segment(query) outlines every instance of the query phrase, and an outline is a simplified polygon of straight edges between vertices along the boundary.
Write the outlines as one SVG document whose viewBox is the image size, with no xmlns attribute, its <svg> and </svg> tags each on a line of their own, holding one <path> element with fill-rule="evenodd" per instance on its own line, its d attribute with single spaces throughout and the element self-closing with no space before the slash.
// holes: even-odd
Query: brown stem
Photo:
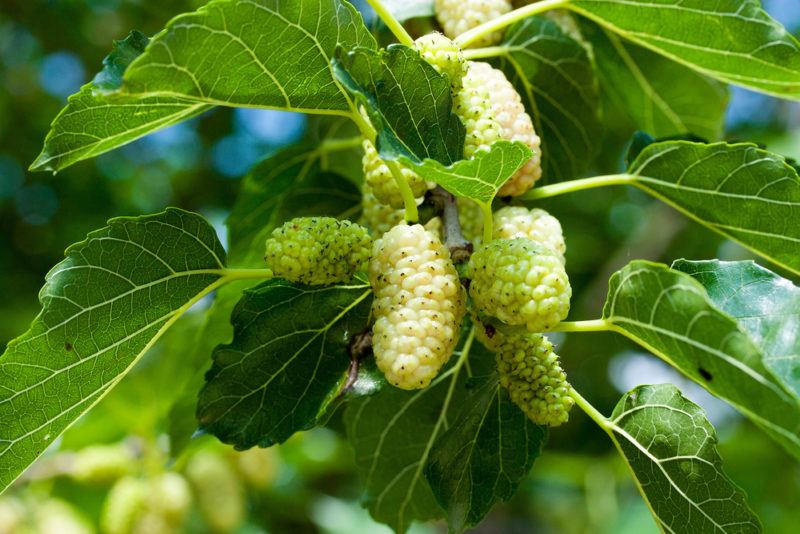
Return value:
<svg viewBox="0 0 800 534">
<path fill-rule="evenodd" d="M 434 204 L 441 215 L 443 222 L 444 240 L 446 245 L 450 251 L 452 260 L 455 264 L 466 262 L 472 254 L 473 246 L 463 235 L 460 224 L 456 197 L 440 186 L 438 186 L 430 192 L 430 199 Z"/>
<path fill-rule="evenodd" d="M 351 361 L 347 378 L 338 395 L 340 398 L 347 394 L 356 382 L 358 378 L 360 363 L 362 359 L 371 353 L 372 349 L 372 331 L 368 329 L 353 336 L 350 342 L 348 349 Z"/>
</svg>

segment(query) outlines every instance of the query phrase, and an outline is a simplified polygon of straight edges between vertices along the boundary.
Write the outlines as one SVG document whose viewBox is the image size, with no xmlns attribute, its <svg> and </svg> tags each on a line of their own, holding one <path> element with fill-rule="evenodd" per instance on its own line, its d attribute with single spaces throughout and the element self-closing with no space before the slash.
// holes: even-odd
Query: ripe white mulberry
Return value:
<svg viewBox="0 0 800 534">
<path fill-rule="evenodd" d="M 501 127 L 503 140 L 522 142 L 532 150 L 533 156 L 498 190 L 498 196 L 518 196 L 529 190 L 542 175 L 541 160 L 541 141 L 534 129 L 531 118 L 526 111 L 519 94 L 514 87 L 508 80 L 503 72 L 483 62 L 470 62 L 468 79 L 477 79 L 488 95 L 493 117 Z"/>
<path fill-rule="evenodd" d="M 566 246 L 560 222 L 554 217 L 544 210 L 537 208 L 530 210 L 524 207 L 513 207 L 509 206 L 497 210 L 493 215 L 493 239 L 505 239 L 526 238 L 550 249 L 556 253 L 563 265 L 565 263 L 564 254 L 566 250 Z"/>
<path fill-rule="evenodd" d="M 446 35 L 451 38 L 455 38 L 465 32 L 484 23 L 499 17 L 512 9 L 511 2 L 507 0 L 435 0 L 435 6 L 436 16 Z M 474 42 L 472 46 L 489 46 L 499 43 L 504 35 L 500 32 L 494 32 Z"/>
<path fill-rule="evenodd" d="M 271 236 L 266 242 L 265 260 L 268 268 L 272 270 L 275 277 L 308 284 L 328 284 L 347 281 L 367 263 L 369 257 L 372 240 L 367 229 L 349 221 L 326 217 L 303 217 L 293 219 L 273 231 Z"/>
<path fill-rule="evenodd" d="M 459 47 L 451 40 L 440 33 L 434 32 L 418 38 L 415 42 L 415 46 L 424 60 L 435 68 L 439 73 L 447 76 L 450 82 L 451 90 L 456 91 L 461 87 L 463 77 L 467 71 L 467 63 Z"/>
<path fill-rule="evenodd" d="M 480 314 L 496 318 L 507 325 L 524 326 L 531 332 L 539 332 L 551 329 L 568 315 L 572 290 L 566 272 L 556 253 L 528 239 L 518 238 L 509 240 L 501 239 L 479 246 L 470 259 L 467 268 L 467 276 L 470 280 L 469 292 L 476 309 Z"/>
<path fill-rule="evenodd" d="M 501 336 L 497 343 L 497 366 L 501 385 L 507 389 L 512 400 L 536 424 L 554 427 L 567 422 L 574 401 L 570 395 L 571 387 L 549 340 L 541 334 L 520 333 Z"/>
<path fill-rule="evenodd" d="M 376 319 L 373 329 L 373 350 L 378 367 L 392 385 L 404 389 L 417 389 L 426 387 L 449 359 L 457 343 L 460 327 L 465 311 L 465 293 L 447 249 L 436 236 L 419 225 L 398 225 L 375 241 L 369 267 L 369 276 L 374 291 L 373 312 Z"/>
<path fill-rule="evenodd" d="M 381 159 L 376 148 L 370 141 L 365 139 L 362 143 L 364 154 L 362 158 L 362 165 L 366 184 L 369 185 L 378 201 L 394 208 L 402 208 L 404 204 L 403 199 L 394 177 L 385 161 Z M 415 198 L 422 197 L 429 188 L 429 184 L 421 177 L 408 168 L 401 167 L 401 172 L 409 186 Z"/>
<path fill-rule="evenodd" d="M 489 150 L 494 142 L 504 138 L 503 128 L 496 118 L 492 106 L 492 101 L 486 84 L 475 67 L 480 64 L 476 62 L 468 62 L 468 73 L 463 77 L 461 89 L 456 93 L 454 101 L 454 111 L 465 127 L 464 158 L 472 158 L 478 151 Z"/>
</svg>

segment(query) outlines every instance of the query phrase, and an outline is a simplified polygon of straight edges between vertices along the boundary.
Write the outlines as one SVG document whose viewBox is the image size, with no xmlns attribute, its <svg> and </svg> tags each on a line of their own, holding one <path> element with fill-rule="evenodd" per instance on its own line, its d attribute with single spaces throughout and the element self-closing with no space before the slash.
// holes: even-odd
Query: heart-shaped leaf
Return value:
<svg viewBox="0 0 800 534">
<path fill-rule="evenodd" d="M 627 393 L 616 406 L 607 429 L 630 468 L 642 493 L 663 532 L 690 534 L 704 532 L 745 534 L 762 532 L 760 522 L 748 506 L 743 492 L 735 486 L 722 470 L 722 461 L 716 449 L 717 440 L 715 431 L 700 407 L 688 400 L 671 384 L 640 386 Z"/>
<path fill-rule="evenodd" d="M 242 450 L 255 446 L 266 447 L 286 440 L 295 432 L 313 427 L 340 390 L 350 366 L 348 347 L 350 336 L 367 327 L 372 291 L 367 281 L 357 279 L 352 283 L 320 287 L 293 284 L 280 280 L 271 280 L 247 291 L 233 312 L 234 338 L 230 344 L 217 347 L 213 353 L 214 364 L 206 377 L 207 383 L 200 393 L 197 414 L 201 429 Z"/>
<path fill-rule="evenodd" d="M 86 240 L 70 247 L 64 260 L 52 269 L 40 294 L 43 309 L 26 333 L 11 342 L 0 359 L 0 490 L 4 489 L 48 447 L 74 421 L 98 402 L 126 373 L 150 346 L 191 306 L 225 281 L 225 254 L 212 227 L 201 216 L 170 208 L 164 213 L 142 217 L 112 219 L 107 227 L 89 234 Z"/>
<path fill-rule="evenodd" d="M 795 169 L 782 157 L 749 144 L 707 144 L 682 141 L 666 141 L 648 145 L 628 168 L 634 184 L 672 205 L 690 217 L 788 269 L 800 274 L 800 256 L 797 252 L 800 241 L 800 179 Z"/>
</svg>

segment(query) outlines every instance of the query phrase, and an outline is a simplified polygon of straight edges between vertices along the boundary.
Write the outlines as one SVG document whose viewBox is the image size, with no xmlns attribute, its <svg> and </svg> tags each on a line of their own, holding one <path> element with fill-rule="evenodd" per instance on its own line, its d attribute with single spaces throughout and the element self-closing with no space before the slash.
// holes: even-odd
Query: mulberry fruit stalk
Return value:
<svg viewBox="0 0 800 534">
<path fill-rule="evenodd" d="M 570 394 L 571 387 L 549 340 L 541 334 L 520 333 L 500 336 L 497 340 L 497 366 L 501 385 L 507 389 L 512 401 L 536 424 L 556 427 L 568 421 L 569 412 L 575 403 Z"/>
<path fill-rule="evenodd" d="M 371 189 L 374 195 L 380 203 L 388 205 L 394 208 L 402 208 L 404 204 L 403 198 L 393 174 L 384 160 L 380 158 L 377 150 L 371 141 L 365 139 L 362 143 L 364 154 L 362 158 L 362 165 L 366 183 Z M 415 198 L 422 197 L 429 188 L 429 184 L 418 175 L 408 168 L 402 167 L 400 172 L 408 184 Z"/>
<path fill-rule="evenodd" d="M 374 291 L 373 312 L 376 319 L 373 329 L 373 350 L 378 366 L 392 385 L 404 389 L 417 389 L 427 387 L 454 352 L 465 310 L 465 293 L 447 249 L 436 235 L 426 230 L 420 225 L 398 225 L 375 241 L 369 268 L 369 276 Z"/>
<path fill-rule="evenodd" d="M 466 31 L 499 17 L 512 9 L 511 2 L 507 0 L 435 0 L 435 7 L 436 16 L 446 35 L 451 38 L 455 38 Z M 502 39 L 502 32 L 494 32 L 474 42 L 474 46 L 488 46 L 499 43 Z"/>
<path fill-rule="evenodd" d="M 484 62 L 469 62 L 468 79 L 480 84 L 487 95 L 492 115 L 500 127 L 502 140 L 522 142 L 530 148 L 533 155 L 498 191 L 498 196 L 519 196 L 529 190 L 542 175 L 541 160 L 541 141 L 534 129 L 532 120 L 526 111 L 519 94 L 503 73 Z"/>
<path fill-rule="evenodd" d="M 271 236 L 266 242 L 265 260 L 268 268 L 272 270 L 275 277 L 308 284 L 327 284 L 349 281 L 356 272 L 364 267 L 369 258 L 372 240 L 367 229 L 349 221 L 326 217 L 304 217 L 291 220 L 273 231 Z"/>
<path fill-rule="evenodd" d="M 415 42 L 415 46 L 424 60 L 431 65 L 441 74 L 447 76 L 451 86 L 451 90 L 455 93 L 462 85 L 462 79 L 467 71 L 467 63 L 459 47 L 451 40 L 440 33 L 434 32 L 418 38 Z"/>
<path fill-rule="evenodd" d="M 519 238 L 510 240 L 501 239 L 479 246 L 467 264 L 467 276 L 470 280 L 469 292 L 478 314 L 493 317 L 507 325 L 524 326 L 531 332 L 541 332 L 551 329 L 568 316 L 570 306 L 571 289 L 565 269 L 556 253 L 528 239 Z"/>
<path fill-rule="evenodd" d="M 560 222 L 554 217 L 544 210 L 537 208 L 530 210 L 524 207 L 509 207 L 498 209 L 493 215 L 493 239 L 505 239 L 526 238 L 555 252 L 563 265 L 565 261 L 564 254 L 566 250 L 566 246 Z"/>
</svg>

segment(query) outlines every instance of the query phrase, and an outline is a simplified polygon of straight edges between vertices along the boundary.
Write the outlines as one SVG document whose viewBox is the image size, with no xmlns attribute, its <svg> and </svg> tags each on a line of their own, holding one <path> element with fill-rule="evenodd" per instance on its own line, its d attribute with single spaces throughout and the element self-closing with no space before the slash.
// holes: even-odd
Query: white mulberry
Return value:
<svg viewBox="0 0 800 534">
<path fill-rule="evenodd" d="M 431 65 L 441 74 L 446 75 L 454 92 L 462 86 L 462 79 L 467 70 L 467 63 L 459 47 L 451 40 L 440 33 L 434 32 L 418 38 L 415 42 L 415 46 L 424 60 Z"/>
<path fill-rule="evenodd" d="M 532 150 L 533 156 L 498 190 L 498 196 L 518 196 L 529 190 L 542 175 L 541 160 L 541 141 L 534 129 L 531 118 L 526 111 L 519 94 L 514 87 L 508 80 L 503 72 L 483 62 L 470 62 L 469 71 L 469 77 L 479 80 L 488 95 L 494 118 L 500 124 L 503 140 L 522 142 Z"/>
<path fill-rule="evenodd" d="M 459 219 L 463 235 L 469 241 L 476 245 L 480 243 L 482 239 L 483 229 L 483 212 L 479 204 L 465 197 L 457 199 Z"/>
<path fill-rule="evenodd" d="M 513 9 L 509 0 L 435 0 L 435 7 L 436 16 L 446 35 L 451 38 L 455 38 L 466 31 L 499 17 Z M 473 43 L 474 46 L 489 46 L 499 43 L 504 35 L 500 32 L 495 32 L 481 38 Z"/>
<path fill-rule="evenodd" d="M 565 263 L 564 254 L 566 250 L 566 246 L 560 222 L 554 217 L 544 210 L 536 208 L 530 210 L 524 207 L 513 207 L 509 206 L 497 210 L 493 215 L 493 239 L 505 239 L 526 238 L 550 249 L 556 253 L 563 265 Z"/>
<path fill-rule="evenodd" d="M 378 366 L 391 384 L 403 389 L 417 389 L 426 387 L 449 359 L 457 343 L 460 327 L 465 311 L 465 293 L 447 249 L 436 236 L 419 225 L 398 225 L 375 242 L 369 268 L 369 276 L 374 291 L 373 312 L 376 319 L 373 329 L 373 350 Z"/>
<path fill-rule="evenodd" d="M 271 236 L 266 242 L 265 261 L 275 276 L 289 281 L 310 284 L 328 284 L 347 281 L 368 262 L 372 240 L 367 229 L 349 221 L 326 217 L 304 217 L 291 220 L 273 231 Z"/>
<path fill-rule="evenodd" d="M 467 276 L 470 280 L 469 292 L 477 311 L 481 314 L 496 318 L 508 325 L 525 325 L 530 332 L 539 332 L 551 329 L 568 315 L 572 290 L 566 272 L 556 253 L 528 239 L 519 238 L 510 240 L 500 239 L 480 246 L 471 257 L 467 267 Z"/>
<path fill-rule="evenodd" d="M 402 208 L 404 204 L 403 199 L 394 177 L 385 161 L 381 159 L 376 148 L 370 141 L 365 139 L 362 143 L 364 154 L 362 158 L 362 165 L 366 184 L 369 185 L 378 201 L 394 208 Z M 401 172 L 409 186 L 415 198 L 422 197 L 429 188 L 429 184 L 418 175 L 408 168 L 401 167 Z"/>
<path fill-rule="evenodd" d="M 488 87 L 480 76 L 479 70 L 474 67 L 480 63 L 474 62 L 468 62 L 468 73 L 463 77 L 461 89 L 456 93 L 454 101 L 454 111 L 465 127 L 464 158 L 472 158 L 478 151 L 489 150 L 494 142 L 504 138 L 503 128 L 494 115 L 491 97 L 488 91 Z"/>
<path fill-rule="evenodd" d="M 571 387 L 549 340 L 541 334 L 521 333 L 516 335 L 502 335 L 497 344 L 497 366 L 501 385 L 507 389 L 512 400 L 536 424 L 554 427 L 567 422 L 574 401 L 570 395 Z"/>
</svg>

